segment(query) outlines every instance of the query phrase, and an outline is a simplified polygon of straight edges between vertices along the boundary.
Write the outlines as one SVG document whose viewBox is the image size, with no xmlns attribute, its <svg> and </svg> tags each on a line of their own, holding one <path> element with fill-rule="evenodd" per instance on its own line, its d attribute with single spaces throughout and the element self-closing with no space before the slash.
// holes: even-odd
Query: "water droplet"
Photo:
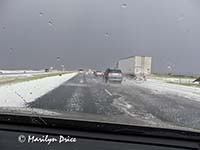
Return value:
<svg viewBox="0 0 200 150">
<path fill-rule="evenodd" d="M 60 56 L 57 56 L 57 61 L 60 61 Z"/>
<path fill-rule="evenodd" d="M 111 35 L 109 33 L 105 33 L 105 37 L 109 37 Z"/>
<path fill-rule="evenodd" d="M 39 14 L 40 16 L 44 16 L 42 15 L 45 13 L 41 12 Z"/>
<path fill-rule="evenodd" d="M 52 21 L 48 21 L 48 25 L 51 26 L 53 25 Z"/>
<path fill-rule="evenodd" d="M 15 50 L 13 48 L 9 48 L 9 51 L 12 52 Z"/>
<path fill-rule="evenodd" d="M 2 29 L 5 30 L 6 28 L 7 27 L 3 26 Z"/>
<path fill-rule="evenodd" d="M 31 94 L 32 94 L 32 92 L 28 93 Z"/>
<path fill-rule="evenodd" d="M 185 31 L 186 33 L 190 33 L 192 31 L 190 29 L 186 29 Z"/>
<path fill-rule="evenodd" d="M 172 68 L 169 64 L 167 68 L 170 69 Z"/>
<path fill-rule="evenodd" d="M 183 21 L 185 19 L 185 15 L 183 14 L 181 14 L 178 18 L 177 20 L 179 21 Z"/>
<path fill-rule="evenodd" d="M 127 8 L 127 4 L 125 3 L 120 6 L 123 8 Z"/>
</svg>

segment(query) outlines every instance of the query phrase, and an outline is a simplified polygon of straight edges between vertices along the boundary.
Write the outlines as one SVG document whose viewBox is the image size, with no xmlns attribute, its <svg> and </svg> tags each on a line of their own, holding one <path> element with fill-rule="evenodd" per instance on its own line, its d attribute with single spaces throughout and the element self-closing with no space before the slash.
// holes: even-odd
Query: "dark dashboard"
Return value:
<svg viewBox="0 0 200 150">
<path fill-rule="evenodd" d="M 69 120 L 64 120 L 53 118 L 42 118 L 26 116 L 14 115 L 16 116 L 6 115 L 1 115 L 0 120 L 0 150 L 6 150 L 15 149 L 24 150 L 26 149 L 33 150 L 39 149 L 46 150 L 46 149 L 57 150 L 67 149 L 72 150 L 131 150 L 135 149 L 140 150 L 168 150 L 195 149 L 199 149 L 199 145 L 200 139 L 199 133 L 181 131 L 164 129 L 160 129 L 141 127 L 136 127 L 124 125 L 119 125 L 103 123 L 91 122 L 87 121 Z"/>
</svg>

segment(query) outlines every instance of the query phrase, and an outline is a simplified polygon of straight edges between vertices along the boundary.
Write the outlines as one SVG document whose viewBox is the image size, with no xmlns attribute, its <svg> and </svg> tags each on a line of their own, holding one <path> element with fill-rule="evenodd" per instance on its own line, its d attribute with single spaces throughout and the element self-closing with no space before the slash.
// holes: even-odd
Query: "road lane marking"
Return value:
<svg viewBox="0 0 200 150">
<path fill-rule="evenodd" d="M 106 88 L 105 91 L 108 95 L 113 96 L 111 92 L 109 92 Z"/>
</svg>

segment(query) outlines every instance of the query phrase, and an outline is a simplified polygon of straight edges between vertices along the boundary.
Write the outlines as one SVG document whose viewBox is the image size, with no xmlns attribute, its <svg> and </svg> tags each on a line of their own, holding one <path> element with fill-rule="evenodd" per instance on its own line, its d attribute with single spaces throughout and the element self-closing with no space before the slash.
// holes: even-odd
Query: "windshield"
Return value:
<svg viewBox="0 0 200 150">
<path fill-rule="evenodd" d="M 0 0 L 0 106 L 1 112 L 12 110 L 22 113 L 35 112 L 43 112 L 50 117 L 58 114 L 65 118 L 107 122 L 111 123 L 168 128 L 176 128 L 186 130 L 200 130 L 200 69 L 199 65 L 200 47 L 200 20 L 200 0 L 194 0 L 81 0 L 62 0 L 58 1 L 52 0 Z M 114 74 L 110 77 L 104 72 L 108 68 L 117 68 L 110 72 L 122 73 L 124 75 Z"/>
</svg>

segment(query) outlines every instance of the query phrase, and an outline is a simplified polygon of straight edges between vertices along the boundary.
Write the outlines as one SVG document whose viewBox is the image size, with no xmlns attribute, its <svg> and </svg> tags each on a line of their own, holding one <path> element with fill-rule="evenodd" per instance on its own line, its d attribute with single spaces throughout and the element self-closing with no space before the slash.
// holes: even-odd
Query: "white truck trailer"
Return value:
<svg viewBox="0 0 200 150">
<path fill-rule="evenodd" d="M 128 75 L 135 75 L 133 76 L 142 75 L 147 75 L 151 74 L 152 58 L 153 57 L 141 56 L 134 56 L 126 58 L 125 58 L 118 61 L 117 66 L 117 68 L 121 70 L 123 74 Z"/>
</svg>

